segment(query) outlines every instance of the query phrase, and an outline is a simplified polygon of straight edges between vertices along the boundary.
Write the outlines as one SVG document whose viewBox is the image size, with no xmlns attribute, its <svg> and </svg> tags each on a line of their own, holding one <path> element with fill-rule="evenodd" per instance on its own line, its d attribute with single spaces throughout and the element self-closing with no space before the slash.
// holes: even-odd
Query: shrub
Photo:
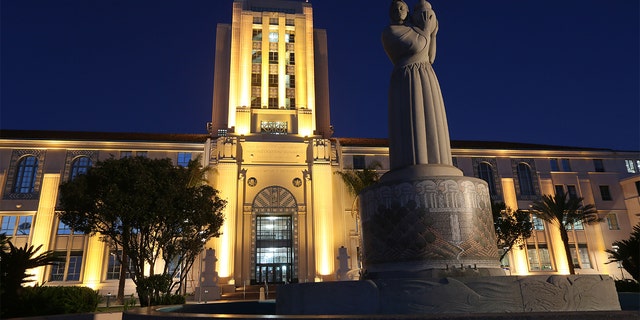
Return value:
<svg viewBox="0 0 640 320">
<path fill-rule="evenodd" d="M 7 313 L 3 316 L 12 317 L 22 317 L 48 315 L 78 313 L 92 312 L 96 310 L 100 298 L 98 292 L 92 289 L 85 287 L 78 287 L 74 286 L 68 287 L 56 286 L 35 286 L 33 287 L 25 287 L 20 289 L 16 304 L 7 307 Z"/>
</svg>

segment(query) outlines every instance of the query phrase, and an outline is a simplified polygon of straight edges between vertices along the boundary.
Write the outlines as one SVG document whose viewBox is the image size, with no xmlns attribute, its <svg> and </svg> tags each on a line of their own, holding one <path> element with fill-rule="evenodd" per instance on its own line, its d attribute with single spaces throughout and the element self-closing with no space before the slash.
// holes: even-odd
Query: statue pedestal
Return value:
<svg viewBox="0 0 640 320">
<path fill-rule="evenodd" d="M 382 177 L 379 183 L 364 190 L 360 195 L 360 208 L 362 223 L 363 249 L 363 262 L 366 279 L 395 278 L 431 278 L 455 274 L 463 276 L 466 270 L 475 274 L 487 276 L 504 274 L 500 266 L 487 183 L 480 179 L 462 176 L 462 172 L 457 168 L 446 165 L 417 165 L 390 172 Z"/>
</svg>

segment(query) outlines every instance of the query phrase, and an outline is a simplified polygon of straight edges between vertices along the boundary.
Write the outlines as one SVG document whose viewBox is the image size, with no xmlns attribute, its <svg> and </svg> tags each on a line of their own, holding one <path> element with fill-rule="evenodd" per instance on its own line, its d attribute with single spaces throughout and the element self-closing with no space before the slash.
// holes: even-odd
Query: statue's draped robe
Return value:
<svg viewBox="0 0 640 320">
<path fill-rule="evenodd" d="M 449 134 L 443 99 L 438 81 L 430 62 L 429 55 L 430 38 L 425 36 L 410 26 L 402 25 L 391 25 L 383 31 L 382 40 L 385 51 L 394 65 L 389 88 L 389 132 L 390 164 L 392 170 L 414 165 L 425 164 L 441 164 L 452 165 Z"/>
</svg>

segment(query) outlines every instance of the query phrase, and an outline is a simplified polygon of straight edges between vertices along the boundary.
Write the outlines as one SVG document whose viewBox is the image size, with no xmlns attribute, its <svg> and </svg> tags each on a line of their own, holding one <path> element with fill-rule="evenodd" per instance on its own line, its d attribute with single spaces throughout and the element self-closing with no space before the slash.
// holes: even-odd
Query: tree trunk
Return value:
<svg viewBox="0 0 640 320">
<path fill-rule="evenodd" d="M 561 225 L 560 230 L 561 236 L 565 251 L 566 257 L 568 261 L 569 271 L 570 274 L 573 275 L 575 274 L 575 271 L 572 258 L 571 253 L 568 236 L 568 233 L 564 226 Z"/>
<path fill-rule="evenodd" d="M 128 273 L 128 258 L 126 254 L 122 254 L 121 261 L 121 268 L 119 276 L 118 288 L 116 301 L 120 304 L 124 304 L 124 293 L 127 271 Z"/>
</svg>

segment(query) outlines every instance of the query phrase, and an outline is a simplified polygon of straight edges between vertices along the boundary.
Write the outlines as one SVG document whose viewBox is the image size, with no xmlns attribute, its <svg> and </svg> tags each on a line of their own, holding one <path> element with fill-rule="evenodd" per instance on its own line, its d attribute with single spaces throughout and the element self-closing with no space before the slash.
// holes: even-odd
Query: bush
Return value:
<svg viewBox="0 0 640 320">
<path fill-rule="evenodd" d="M 78 313 L 92 312 L 95 311 L 100 300 L 98 292 L 86 287 L 36 286 L 20 288 L 16 305 L 7 306 L 7 313 L 3 316 L 10 317 L 22 317 L 48 315 Z"/>
<path fill-rule="evenodd" d="M 640 292 L 640 283 L 630 279 L 627 279 L 623 280 L 616 280 L 615 283 L 616 288 L 617 292 Z"/>
</svg>

